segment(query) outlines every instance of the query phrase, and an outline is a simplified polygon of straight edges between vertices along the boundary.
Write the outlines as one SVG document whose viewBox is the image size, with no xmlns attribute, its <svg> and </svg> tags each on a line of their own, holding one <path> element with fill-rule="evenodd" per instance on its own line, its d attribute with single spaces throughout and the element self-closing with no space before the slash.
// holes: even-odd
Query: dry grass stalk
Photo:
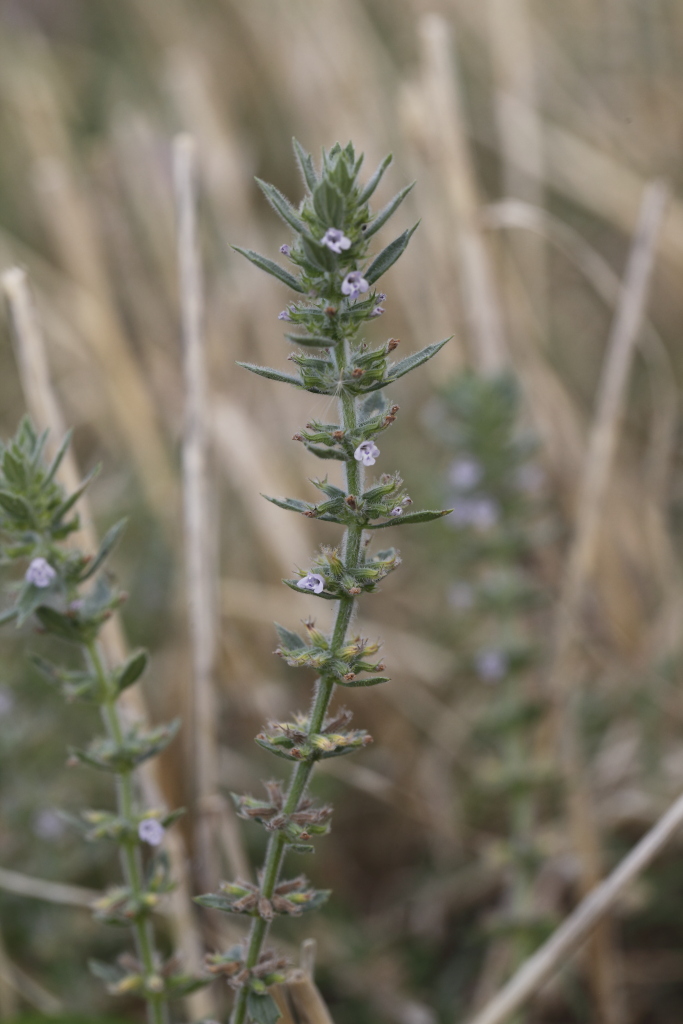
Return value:
<svg viewBox="0 0 683 1024">
<path fill-rule="evenodd" d="M 17 116 L 31 159 L 30 174 L 47 233 L 67 274 L 80 288 L 72 311 L 80 337 L 93 354 L 101 371 L 101 381 L 139 477 L 141 487 L 160 522 L 172 533 L 174 520 L 172 513 L 175 487 L 172 470 L 150 394 L 122 328 L 108 279 L 106 263 L 93 212 L 87 194 L 74 169 L 63 109 L 59 105 L 59 78 L 44 47 L 34 41 L 24 54 L 20 69 L 16 64 L 16 57 L 8 55 L 6 73 Z"/>
<path fill-rule="evenodd" d="M 38 430 L 49 429 L 51 445 L 58 444 L 64 433 L 64 422 L 59 403 L 52 388 L 43 338 L 31 301 L 25 273 L 19 268 L 13 268 L 2 275 L 2 282 L 8 299 L 13 320 L 17 359 L 27 406 Z M 202 969 L 203 945 L 197 928 L 189 881 L 185 845 L 179 829 L 172 829 L 167 836 L 167 847 L 177 888 L 169 897 L 171 925 L 177 947 L 188 970 L 197 972 Z M 127 646 L 119 616 L 113 616 L 102 631 L 101 638 L 105 656 L 110 664 L 117 664 L 126 659 Z M 140 778 L 146 804 L 153 807 L 166 806 L 157 761 L 148 761 L 140 767 Z M 86 550 L 96 550 L 98 545 L 88 501 L 86 495 L 80 500 L 79 509 L 83 527 L 75 537 L 76 543 L 82 543 Z M 121 699 L 125 713 L 135 720 L 147 721 L 149 717 L 140 686 L 126 690 Z M 189 1011 L 198 1016 L 213 1012 L 213 998 L 206 988 L 188 997 L 186 1001 Z M 68 490 L 81 481 L 71 448 L 60 465 L 60 479 Z"/>
<path fill-rule="evenodd" d="M 609 913 L 626 887 L 645 870 L 683 825 L 683 795 L 669 809 L 620 863 L 609 876 L 588 894 L 546 942 L 529 958 L 485 1009 L 471 1020 L 470 1024 L 503 1024 L 532 997 L 550 977 L 565 966 L 568 958 L 590 934 L 603 917 Z"/>
<path fill-rule="evenodd" d="M 0 1020 L 15 1018 L 19 1011 L 19 1001 L 12 970 L 12 966 L 7 954 L 1 932 L 0 935 Z"/>
<path fill-rule="evenodd" d="M 496 122 L 502 160 L 503 186 L 506 195 L 542 208 L 544 201 L 545 159 L 543 149 L 543 126 L 538 107 L 538 94 L 533 25 L 528 0 L 488 0 L 488 26 L 496 88 L 494 97 Z M 547 271 L 544 242 L 541 237 L 515 234 L 511 239 L 512 251 L 519 265 L 521 279 L 531 298 L 540 336 L 545 342 L 547 333 Z"/>
<path fill-rule="evenodd" d="M 424 108 L 429 120 L 433 160 L 438 166 L 458 253 L 463 306 L 469 331 L 473 362 L 482 373 L 489 374 L 500 371 L 507 362 L 502 318 L 498 304 L 491 267 L 479 219 L 480 204 L 468 141 L 462 102 L 459 91 L 458 73 L 447 23 L 439 15 L 427 15 L 420 22 Z"/>
<path fill-rule="evenodd" d="M 49 1018 L 64 1012 L 64 1006 L 60 1000 L 34 980 L 9 958 L 0 933 L 0 1020 L 13 1020 L 19 1011 L 21 1000 Z"/>
<path fill-rule="evenodd" d="M 197 172 L 195 143 L 190 135 L 178 135 L 174 142 L 174 171 L 178 227 L 178 253 L 186 397 L 182 457 L 186 571 L 193 667 L 193 684 L 191 694 L 191 742 L 194 773 L 198 847 L 198 873 L 203 888 L 211 889 L 220 873 L 218 846 L 225 845 L 231 871 L 235 876 L 249 878 L 249 866 L 231 810 L 219 792 L 218 725 L 215 679 L 217 612 L 217 572 L 213 570 L 215 550 L 207 468 L 209 432 L 202 275 L 196 221 L 197 201 L 196 188 Z"/>
<path fill-rule="evenodd" d="M 271 987 L 270 991 L 274 998 L 282 1015 L 280 1024 L 333 1024 L 332 1019 L 319 991 L 308 972 L 302 969 L 295 969 L 289 972 L 285 982 Z"/>
<path fill-rule="evenodd" d="M 59 883 L 24 875 L 18 872 L 0 868 L 0 888 L 18 895 L 34 898 L 52 903 L 89 908 L 93 901 L 99 897 L 102 893 L 79 886 Z"/>
<path fill-rule="evenodd" d="M 636 344 L 642 327 L 656 243 L 669 193 L 662 183 L 654 182 L 646 191 L 604 363 L 577 510 L 575 533 L 561 590 L 555 633 L 553 658 L 549 672 L 549 685 L 556 702 L 556 724 L 567 791 L 570 832 L 581 861 L 581 883 L 584 893 L 597 883 L 602 873 L 599 831 L 594 817 L 590 789 L 585 773 L 575 705 L 580 672 L 577 644 L 580 633 L 580 615 L 587 584 L 594 569 L 601 526 L 601 515 L 610 482 L 628 379 Z M 607 931 L 604 927 L 596 934 L 595 954 L 590 961 L 596 993 L 605 1021 L 620 1020 L 616 969 Z"/>
</svg>

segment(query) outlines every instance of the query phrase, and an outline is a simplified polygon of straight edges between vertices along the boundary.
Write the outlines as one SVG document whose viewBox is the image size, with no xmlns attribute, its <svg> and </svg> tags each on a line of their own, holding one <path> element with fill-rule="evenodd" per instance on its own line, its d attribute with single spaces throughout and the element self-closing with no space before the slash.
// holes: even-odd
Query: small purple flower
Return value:
<svg viewBox="0 0 683 1024">
<path fill-rule="evenodd" d="M 374 465 L 381 452 L 372 440 L 367 440 L 358 445 L 354 453 L 354 458 L 358 461 L 363 463 L 363 465 L 368 467 Z"/>
<path fill-rule="evenodd" d="M 451 608 L 459 612 L 469 611 L 474 606 L 474 590 L 472 586 L 464 582 L 460 582 L 453 585 L 448 592 L 448 602 Z"/>
<path fill-rule="evenodd" d="M 161 822 L 153 818 L 147 818 L 140 821 L 138 828 L 138 835 L 140 840 L 151 846 L 157 846 L 162 843 L 165 833 L 165 829 Z"/>
<path fill-rule="evenodd" d="M 290 256 L 291 252 L 291 247 L 287 244 L 283 244 L 280 248 L 280 252 L 284 255 L 286 256 Z"/>
<path fill-rule="evenodd" d="M 285 309 L 278 314 L 278 319 L 280 320 L 287 321 L 291 322 L 291 317 L 289 311 L 289 309 Z"/>
<path fill-rule="evenodd" d="M 370 315 L 372 317 L 376 317 L 381 315 L 385 312 L 385 308 L 379 305 L 375 306 Z"/>
<path fill-rule="evenodd" d="M 326 245 L 330 250 L 336 254 L 340 254 L 344 250 L 348 250 L 352 244 L 349 238 L 345 236 L 341 230 L 333 228 L 328 228 L 325 233 L 321 241 L 323 245 Z"/>
<path fill-rule="evenodd" d="M 475 667 L 478 675 L 484 682 L 497 682 L 505 676 L 508 670 L 508 659 L 502 651 L 495 649 L 487 649 L 479 652 L 475 658 Z"/>
<path fill-rule="evenodd" d="M 346 275 L 342 283 L 341 288 L 342 293 L 347 296 L 354 299 L 369 289 L 369 284 L 364 278 L 361 271 L 352 271 Z"/>
<path fill-rule="evenodd" d="M 56 578 L 57 574 L 54 568 L 43 557 L 39 557 L 32 560 L 25 574 L 25 579 L 27 583 L 39 588 L 46 588 L 50 586 Z"/>
<path fill-rule="evenodd" d="M 483 470 L 481 465 L 477 460 L 467 457 L 457 459 L 451 464 L 448 475 L 450 484 L 458 491 L 468 491 L 473 489 L 481 481 L 483 474 Z"/>
<path fill-rule="evenodd" d="M 393 517 L 397 517 L 403 515 L 403 510 L 400 506 L 396 506 L 390 511 L 389 515 Z"/>
<path fill-rule="evenodd" d="M 377 301 L 380 303 L 386 300 L 386 296 L 387 297 L 385 293 L 378 293 L 376 296 Z"/>
<path fill-rule="evenodd" d="M 457 527 L 464 527 L 469 526 L 482 531 L 490 530 L 498 522 L 499 512 L 497 504 L 489 498 L 469 498 L 467 499 L 456 499 L 453 503 L 453 512 L 450 520 L 451 524 Z"/>
<path fill-rule="evenodd" d="M 317 594 L 321 593 L 324 588 L 325 584 L 324 578 L 318 574 L 309 573 L 297 582 L 297 588 L 310 591 Z"/>
</svg>

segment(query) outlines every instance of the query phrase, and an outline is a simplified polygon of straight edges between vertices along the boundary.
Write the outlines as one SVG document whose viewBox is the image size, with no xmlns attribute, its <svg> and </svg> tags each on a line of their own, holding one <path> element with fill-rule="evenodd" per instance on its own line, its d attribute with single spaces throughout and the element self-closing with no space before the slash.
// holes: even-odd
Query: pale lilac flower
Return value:
<svg viewBox="0 0 683 1024">
<path fill-rule="evenodd" d="M 372 317 L 376 317 L 381 315 L 385 312 L 385 308 L 379 305 L 375 306 L 370 315 Z"/>
<path fill-rule="evenodd" d="M 380 451 L 373 441 L 367 440 L 358 445 L 354 453 L 354 458 L 358 461 L 363 463 L 363 465 L 368 467 L 374 465 L 376 460 L 380 456 Z"/>
<path fill-rule="evenodd" d="M 83 599 L 78 598 L 70 602 L 69 606 L 69 611 L 73 613 L 80 613 L 84 607 L 84 603 Z"/>
<path fill-rule="evenodd" d="M 403 510 L 400 506 L 396 506 L 390 511 L 389 515 L 393 517 L 397 517 L 403 514 Z"/>
<path fill-rule="evenodd" d="M 165 829 L 161 822 L 153 818 L 142 819 L 138 826 L 138 835 L 140 840 L 152 846 L 157 846 L 162 843 L 165 833 Z"/>
<path fill-rule="evenodd" d="M 309 573 L 297 582 L 297 588 L 310 591 L 317 594 L 321 593 L 324 588 L 325 584 L 324 578 L 318 574 Z"/>
<path fill-rule="evenodd" d="M 502 679 L 506 674 L 508 670 L 508 659 L 502 651 L 495 649 L 487 649 L 479 652 L 475 658 L 475 665 L 477 673 L 482 680 L 486 682 L 496 682 Z"/>
<path fill-rule="evenodd" d="M 468 491 L 473 489 L 481 481 L 483 474 L 483 470 L 481 465 L 477 460 L 468 457 L 464 457 L 455 460 L 451 465 L 449 471 L 448 476 L 450 484 L 459 491 Z"/>
<path fill-rule="evenodd" d="M 15 704 L 14 696 L 8 688 L 2 687 L 0 690 L 0 718 L 9 715 L 13 711 Z"/>
<path fill-rule="evenodd" d="M 466 499 L 456 499 L 453 503 L 453 511 L 450 519 L 451 525 L 458 527 L 470 526 L 482 531 L 490 530 L 498 522 L 499 512 L 497 504 L 489 498 L 470 498 Z"/>
<path fill-rule="evenodd" d="M 65 828 L 65 823 L 58 813 L 50 809 L 44 809 L 39 812 L 33 820 L 32 828 L 35 835 L 39 838 L 45 840 L 57 840 L 64 834 Z"/>
<path fill-rule="evenodd" d="M 330 250 L 336 254 L 340 254 L 344 250 L 348 250 L 352 244 L 349 238 L 345 236 L 341 230 L 333 228 L 328 228 L 322 239 L 322 244 L 327 246 Z"/>
<path fill-rule="evenodd" d="M 289 256 L 291 252 L 291 248 L 288 244 L 284 244 L 280 247 L 280 251 L 284 256 Z"/>
<path fill-rule="evenodd" d="M 347 296 L 354 299 L 364 292 L 369 290 L 369 285 L 362 275 L 362 271 L 352 271 L 346 275 L 342 283 L 341 288 L 342 293 Z"/>
<path fill-rule="evenodd" d="M 448 592 L 448 602 L 451 608 L 458 612 L 470 610 L 474 604 L 474 588 L 469 584 L 464 582 L 460 582 L 453 585 Z"/>
<path fill-rule="evenodd" d="M 278 314 L 278 319 L 280 320 L 287 321 L 291 322 L 291 317 L 288 309 L 285 309 Z"/>
<path fill-rule="evenodd" d="M 43 557 L 39 557 L 32 560 L 25 574 L 25 578 L 26 582 L 40 588 L 46 588 L 50 586 L 56 578 L 57 574 L 54 568 Z"/>
</svg>

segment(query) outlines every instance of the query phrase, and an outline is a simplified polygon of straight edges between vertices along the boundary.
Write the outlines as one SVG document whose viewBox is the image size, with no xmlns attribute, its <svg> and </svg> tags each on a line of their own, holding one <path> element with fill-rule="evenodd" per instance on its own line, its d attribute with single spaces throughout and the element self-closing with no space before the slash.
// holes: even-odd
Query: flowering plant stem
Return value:
<svg viewBox="0 0 683 1024">
<path fill-rule="evenodd" d="M 263 867 L 261 894 L 268 899 L 272 898 L 279 877 L 286 846 L 284 833 L 279 831 L 270 837 Z M 333 679 L 322 676 L 318 681 L 308 728 L 309 736 L 321 731 L 334 689 L 335 683 Z M 315 762 L 300 762 L 293 771 L 283 810 L 286 815 L 295 812 L 307 788 Z M 356 598 L 344 595 L 337 604 L 331 646 L 333 655 L 343 645 L 353 614 Z M 267 921 L 260 917 L 253 920 L 248 942 L 245 966 L 251 970 L 258 962 L 269 926 Z M 344 565 L 347 570 L 358 568 L 363 530 L 353 523 L 346 528 L 343 543 Z M 359 497 L 362 484 L 360 464 L 352 457 L 344 461 L 347 493 Z M 339 401 L 345 430 L 352 431 L 357 427 L 356 398 L 345 394 Z M 230 1024 L 245 1024 L 249 989 L 245 985 L 238 994 Z M 337 367 L 341 373 L 347 361 L 347 343 L 339 346 L 335 354 Z"/>
<path fill-rule="evenodd" d="M 138 919 L 134 923 L 135 941 L 139 959 L 146 975 L 151 976 L 155 973 L 158 958 L 155 951 L 155 939 L 151 922 L 148 918 Z M 143 870 L 139 847 L 126 842 L 120 846 L 120 857 L 125 880 L 135 898 L 140 899 L 144 891 Z M 134 831 L 136 827 L 134 809 L 135 801 L 132 771 L 123 771 L 116 778 L 117 811 L 120 817 Z M 115 696 L 107 696 L 101 706 L 102 717 L 108 734 L 118 747 L 124 743 L 124 728 Z M 100 685 L 102 694 L 108 694 L 111 690 L 102 652 L 97 641 L 91 641 L 84 647 L 90 667 Z M 168 1024 L 168 1006 L 161 996 L 151 996 L 147 996 L 147 1014 L 149 1024 Z"/>
</svg>

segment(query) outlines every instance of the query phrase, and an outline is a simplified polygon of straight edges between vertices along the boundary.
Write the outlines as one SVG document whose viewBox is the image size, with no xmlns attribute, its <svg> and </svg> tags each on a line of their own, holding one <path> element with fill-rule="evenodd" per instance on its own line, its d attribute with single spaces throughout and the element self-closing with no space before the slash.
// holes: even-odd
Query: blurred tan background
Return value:
<svg viewBox="0 0 683 1024">
<path fill-rule="evenodd" d="M 312 498 L 306 478 L 326 470 L 289 439 L 310 417 L 328 418 L 327 400 L 277 387 L 236 368 L 238 358 L 284 368 L 287 350 L 277 318 L 288 294 L 229 249 L 232 242 L 273 256 L 289 237 L 253 182 L 254 174 L 273 182 L 297 203 L 302 193 L 290 147 L 292 134 L 317 156 L 321 146 L 353 139 L 370 172 L 388 150 L 395 155 L 376 205 L 415 177 L 417 186 L 380 242 L 422 219 L 407 253 L 386 278 L 386 314 L 372 328 L 372 340 L 400 337 L 405 354 L 453 333 L 454 339 L 426 369 L 392 389 L 402 414 L 383 444 L 383 467 L 399 467 L 418 507 L 446 502 L 449 453 L 428 428 L 434 394 L 462 369 L 512 369 L 523 397 L 522 424 L 538 438 L 551 525 L 532 568 L 550 600 L 535 622 L 546 658 L 533 685 L 543 688 L 557 601 L 576 524 L 577 499 L 613 313 L 647 182 L 663 177 L 672 192 L 657 240 L 648 311 L 633 364 L 609 488 L 600 509 L 599 546 L 580 604 L 582 773 L 604 867 L 610 867 L 664 810 L 683 784 L 679 458 L 678 382 L 681 366 L 683 7 L 674 0 L 582 0 L 560 5 L 521 0 L 76 0 L 3 0 L 0 9 L 0 270 L 18 263 L 28 271 L 46 340 L 52 377 L 84 471 L 100 460 L 104 468 L 92 494 L 99 528 L 128 513 L 131 525 L 116 558 L 117 575 L 132 596 L 124 616 L 131 643 L 149 645 L 154 658 L 145 689 L 154 718 L 187 712 L 191 674 L 185 592 L 180 464 L 183 394 L 171 153 L 173 135 L 190 131 L 197 143 L 210 390 L 211 477 L 221 614 L 217 678 L 221 788 L 258 793 L 259 780 L 280 771 L 251 741 L 264 719 L 307 704 L 309 684 L 273 658 L 273 618 L 292 628 L 309 612 L 327 621 L 313 598 L 294 596 L 278 582 L 334 532 L 265 504 L 259 492 Z M 326 912 L 281 933 L 292 950 L 308 933 L 318 939 L 318 980 L 338 1024 L 431 1024 L 460 1021 L 495 992 L 509 970 L 491 919 L 504 889 L 503 819 L 478 807 L 477 779 L 486 773 L 488 752 L 470 743 L 470 723 L 493 693 L 460 673 L 449 555 L 454 531 L 439 523 L 400 533 L 403 567 L 362 610 L 363 621 L 385 640 L 391 684 L 344 700 L 376 742 L 356 758 L 328 762 L 315 787 L 335 804 L 334 831 L 302 869 L 335 893 Z M 31 676 L 12 637 L 3 641 L 0 717 L 0 867 L 96 889 L 117 869 L 105 850 L 83 849 L 54 812 L 108 799 L 106 782 L 63 767 L 64 747 L 92 731 L 88 709 L 65 708 Z M 605 947 L 612 987 L 605 996 L 581 957 L 536 998 L 524 1021 L 678 1024 L 683 1016 L 683 846 L 679 840 L 617 907 Z M 19 895 L 6 885 L 0 893 L 4 972 L 25 980 L 0 1008 L 7 1020 L 23 1006 L 100 1010 L 109 1005 L 82 965 L 89 953 L 112 954 L 121 937 L 91 923 L 87 911 Z M 538 899 L 559 921 L 580 895 L 581 857 L 562 796 L 550 793 L 538 829 L 544 857 Z M 0 427 L 7 436 L 25 409 L 7 317 L 0 322 Z M 170 802 L 192 800 L 188 740 L 177 742 L 162 769 Z M 224 943 L 223 924 L 209 916 L 201 925 L 208 950 Z M 263 836 L 245 824 L 241 840 L 258 859 Z M 537 742 L 549 763 L 557 761 L 548 726 Z M 190 819 L 184 836 L 196 854 Z"/>
</svg>

